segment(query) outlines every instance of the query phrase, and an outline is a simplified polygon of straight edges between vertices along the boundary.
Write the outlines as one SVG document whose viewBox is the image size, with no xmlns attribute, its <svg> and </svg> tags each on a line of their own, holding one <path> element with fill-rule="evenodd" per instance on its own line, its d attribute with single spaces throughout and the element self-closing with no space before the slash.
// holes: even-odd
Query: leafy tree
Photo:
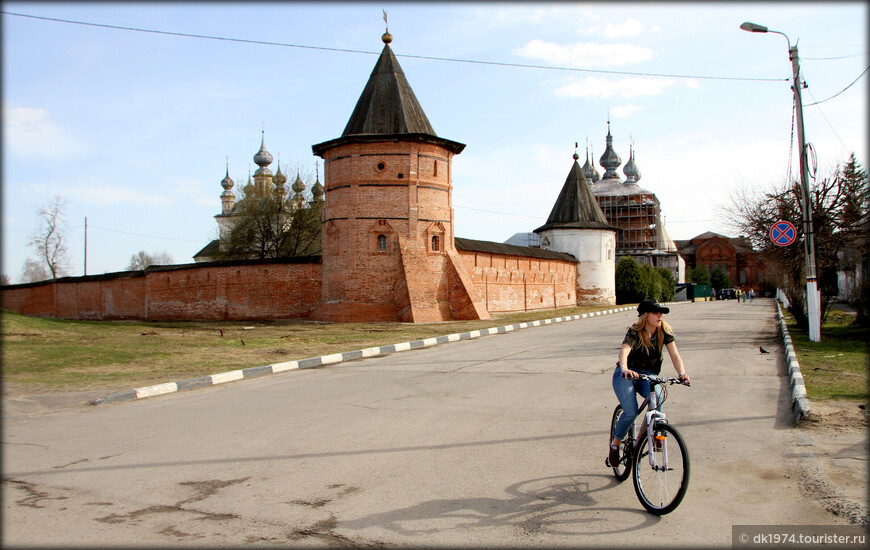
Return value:
<svg viewBox="0 0 870 550">
<path fill-rule="evenodd" d="M 657 271 L 662 280 L 662 284 L 661 301 L 671 301 L 674 299 L 676 291 L 676 282 L 672 272 L 668 269 L 664 267 L 659 267 Z"/>
<path fill-rule="evenodd" d="M 806 307 L 805 253 L 801 203 L 801 187 L 799 182 L 792 181 L 765 192 L 741 189 L 731 196 L 731 206 L 725 211 L 731 225 L 747 236 L 768 267 L 766 271 L 788 298 L 791 312 L 800 326 L 805 329 L 809 326 Z M 861 238 L 867 227 L 868 202 L 870 198 L 867 173 L 852 154 L 844 166 L 834 169 L 829 176 L 817 178 L 810 184 L 809 195 L 814 234 L 816 271 L 819 284 L 823 320 L 836 294 L 836 270 L 843 267 L 839 255 L 850 249 L 850 243 L 864 242 L 864 247 L 857 255 L 867 257 L 866 240 Z M 774 245 L 769 238 L 769 230 L 778 220 L 794 220 L 798 234 L 795 244 L 783 247 Z"/>
<path fill-rule="evenodd" d="M 643 299 L 651 298 L 657 300 L 661 300 L 662 284 L 662 280 L 660 275 L 650 264 L 644 264 L 639 268 L 641 269 L 643 285 Z"/>
<path fill-rule="evenodd" d="M 22 283 L 28 283 L 41 281 L 51 279 L 51 275 L 43 262 L 31 258 L 27 258 L 24 263 L 19 277 Z"/>
<path fill-rule="evenodd" d="M 710 276 L 705 267 L 701 265 L 697 265 L 697 266 L 691 269 L 687 275 L 690 282 L 697 284 L 710 285 L 711 283 Z"/>
<path fill-rule="evenodd" d="M 152 265 L 169 265 L 173 263 L 173 259 L 166 251 L 147 254 L 144 250 L 140 250 L 138 253 L 131 256 L 127 269 L 131 271 L 142 270 Z"/>
<path fill-rule="evenodd" d="M 50 278 L 55 279 L 65 274 L 69 264 L 66 241 L 66 226 L 65 212 L 66 200 L 59 196 L 55 196 L 37 211 L 39 219 L 39 226 L 31 235 L 28 245 L 34 247 L 38 252 L 41 260 L 50 273 Z"/>
<path fill-rule="evenodd" d="M 616 294 L 617 304 L 631 303 L 638 303 L 644 299 L 643 289 L 642 274 L 640 268 L 637 263 L 633 258 L 627 256 L 620 259 L 617 263 L 615 272 Z"/>
<path fill-rule="evenodd" d="M 725 288 L 729 288 L 732 286 L 730 279 L 727 274 L 723 272 L 719 266 L 716 266 L 713 271 L 710 275 L 710 284 L 712 288 L 717 290 Z"/>
</svg>

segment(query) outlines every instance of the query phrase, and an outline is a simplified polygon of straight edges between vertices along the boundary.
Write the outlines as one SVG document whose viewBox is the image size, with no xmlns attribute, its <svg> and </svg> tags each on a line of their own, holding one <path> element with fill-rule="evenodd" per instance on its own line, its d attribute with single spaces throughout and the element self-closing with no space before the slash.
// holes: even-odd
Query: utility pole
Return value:
<svg viewBox="0 0 870 550">
<path fill-rule="evenodd" d="M 789 54 L 793 70 L 793 86 L 797 123 L 797 129 L 800 152 L 799 157 L 800 165 L 801 193 L 805 256 L 806 262 L 807 307 L 810 340 L 814 342 L 820 342 L 820 295 L 817 284 L 815 257 L 814 235 L 812 219 L 812 207 L 808 184 L 808 169 L 807 148 L 805 139 L 801 92 L 802 87 L 797 44 L 789 48 Z"/>
<path fill-rule="evenodd" d="M 87 276 L 87 217 L 85 217 L 84 220 L 84 275 Z"/>
<path fill-rule="evenodd" d="M 789 50 L 789 58 L 792 64 L 793 76 L 792 88 L 794 96 L 798 132 L 801 193 L 801 205 L 804 239 L 806 282 L 806 292 L 807 312 L 810 340 L 814 342 L 820 342 L 820 296 L 817 284 L 813 225 L 812 220 L 812 207 L 808 184 L 809 176 L 801 94 L 802 85 L 800 77 L 800 69 L 797 44 L 792 47 L 787 35 L 779 31 L 771 30 L 764 26 L 749 22 L 745 22 L 739 26 L 743 30 L 755 33 L 773 33 L 782 35 L 786 38 Z"/>
</svg>

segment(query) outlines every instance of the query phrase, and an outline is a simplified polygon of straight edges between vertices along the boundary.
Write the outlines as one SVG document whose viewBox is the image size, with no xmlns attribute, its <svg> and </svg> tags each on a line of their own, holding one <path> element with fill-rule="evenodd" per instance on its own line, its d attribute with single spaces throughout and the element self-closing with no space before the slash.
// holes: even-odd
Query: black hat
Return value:
<svg viewBox="0 0 870 550">
<path fill-rule="evenodd" d="M 654 299 L 648 299 L 641 302 L 640 303 L 637 308 L 638 314 L 639 315 L 650 312 L 658 312 L 666 314 L 669 313 L 669 308 L 661 305 Z"/>
</svg>

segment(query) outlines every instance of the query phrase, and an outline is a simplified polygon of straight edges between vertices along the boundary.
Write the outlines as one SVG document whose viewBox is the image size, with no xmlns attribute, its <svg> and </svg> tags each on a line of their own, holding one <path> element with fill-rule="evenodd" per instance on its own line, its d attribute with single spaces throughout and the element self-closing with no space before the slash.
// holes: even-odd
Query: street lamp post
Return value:
<svg viewBox="0 0 870 550">
<path fill-rule="evenodd" d="M 749 22 L 745 22 L 739 27 L 747 32 L 780 34 L 786 38 L 789 49 L 789 58 L 792 64 L 793 76 L 792 88 L 794 93 L 798 137 L 801 187 L 801 204 L 806 266 L 806 274 L 807 310 L 810 340 L 814 342 L 820 342 L 820 296 L 817 284 L 812 213 L 808 183 L 809 176 L 808 172 L 807 149 L 805 141 L 801 91 L 800 69 L 797 45 L 792 46 L 787 35 L 778 31 L 770 30 L 766 27 Z"/>
</svg>

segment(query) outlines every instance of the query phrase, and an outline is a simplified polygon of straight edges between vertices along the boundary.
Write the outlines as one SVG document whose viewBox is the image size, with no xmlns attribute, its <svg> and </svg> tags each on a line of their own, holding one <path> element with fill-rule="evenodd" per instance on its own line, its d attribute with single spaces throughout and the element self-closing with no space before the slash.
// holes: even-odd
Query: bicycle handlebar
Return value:
<svg viewBox="0 0 870 550">
<path fill-rule="evenodd" d="M 679 378 L 669 377 L 662 378 L 654 375 L 650 375 L 638 373 L 638 379 L 643 380 L 649 381 L 653 386 L 657 384 L 662 384 L 666 383 L 670 385 L 677 384 L 684 385 L 690 387 L 690 382 L 681 380 Z"/>
</svg>

